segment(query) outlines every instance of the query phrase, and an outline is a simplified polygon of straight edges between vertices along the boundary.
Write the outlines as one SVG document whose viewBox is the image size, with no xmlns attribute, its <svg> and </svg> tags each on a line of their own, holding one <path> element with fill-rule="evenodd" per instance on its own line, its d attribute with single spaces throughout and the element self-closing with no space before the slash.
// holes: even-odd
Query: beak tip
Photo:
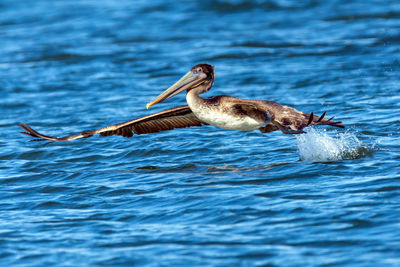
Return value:
<svg viewBox="0 0 400 267">
<path fill-rule="evenodd" d="M 148 110 L 151 105 L 149 102 L 146 106 L 146 110 L 147 108 Z"/>
</svg>

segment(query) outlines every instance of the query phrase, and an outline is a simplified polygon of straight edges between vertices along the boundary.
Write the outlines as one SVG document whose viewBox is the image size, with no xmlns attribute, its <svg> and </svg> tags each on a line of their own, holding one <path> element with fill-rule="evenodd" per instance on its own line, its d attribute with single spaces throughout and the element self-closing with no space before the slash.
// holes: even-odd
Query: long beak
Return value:
<svg viewBox="0 0 400 267">
<path fill-rule="evenodd" d="M 165 91 L 155 99 L 151 102 L 149 102 L 146 106 L 147 109 L 151 106 L 168 99 L 189 88 L 193 87 L 198 79 L 198 77 L 193 74 L 192 71 L 187 72 L 182 78 Z M 201 81 L 199 84 L 202 83 Z"/>
</svg>

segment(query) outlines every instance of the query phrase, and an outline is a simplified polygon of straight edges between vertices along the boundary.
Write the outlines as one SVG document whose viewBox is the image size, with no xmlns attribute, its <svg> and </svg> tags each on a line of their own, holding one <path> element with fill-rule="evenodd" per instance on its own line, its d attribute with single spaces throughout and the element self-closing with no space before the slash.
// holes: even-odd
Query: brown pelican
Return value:
<svg viewBox="0 0 400 267">
<path fill-rule="evenodd" d="M 345 126 L 339 121 L 324 118 L 325 112 L 320 116 L 299 111 L 293 108 L 271 101 L 242 99 L 224 95 L 204 98 L 199 95 L 206 92 L 213 86 L 215 74 L 213 66 L 208 64 L 198 64 L 173 85 L 151 102 L 147 104 L 147 108 L 158 103 L 166 100 L 186 90 L 186 99 L 188 105 L 176 107 L 136 119 L 98 129 L 86 131 L 74 135 L 62 137 L 56 137 L 44 135 L 34 130 L 25 123 L 18 124 L 27 132 L 21 132 L 30 136 L 53 141 L 67 141 L 90 137 L 96 134 L 103 136 L 121 135 L 125 137 L 131 137 L 135 134 L 144 134 L 194 126 L 211 125 L 226 129 L 248 131 L 258 129 L 263 133 L 280 130 L 285 134 L 297 134 L 306 133 L 302 130 L 309 125 L 329 125 L 344 128 Z"/>
</svg>

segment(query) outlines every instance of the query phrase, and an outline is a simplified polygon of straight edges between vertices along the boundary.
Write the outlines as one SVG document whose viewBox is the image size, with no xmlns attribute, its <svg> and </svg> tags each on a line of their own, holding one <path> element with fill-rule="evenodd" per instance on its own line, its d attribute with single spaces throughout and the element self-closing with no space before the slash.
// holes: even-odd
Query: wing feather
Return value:
<svg viewBox="0 0 400 267">
<path fill-rule="evenodd" d="M 301 130 L 310 125 L 326 125 L 338 127 L 345 128 L 341 121 L 333 121 L 331 117 L 331 119 L 324 119 L 326 112 L 325 112 L 320 116 L 315 115 L 313 112 L 309 113 L 304 112 L 300 111 L 288 106 L 282 105 L 276 102 L 272 101 L 261 101 L 264 102 L 261 106 L 268 112 L 273 119 L 283 125 L 291 128 L 294 130 Z"/>
<path fill-rule="evenodd" d="M 345 128 L 341 121 L 332 121 L 333 117 L 329 119 L 325 119 L 325 112 L 320 116 L 314 115 L 314 113 L 307 113 L 300 111 L 288 106 L 282 105 L 274 101 L 254 100 L 248 100 L 224 96 L 218 96 L 212 101 L 228 101 L 233 104 L 238 113 L 242 113 L 261 120 L 263 119 L 262 113 L 267 118 L 277 122 L 284 127 L 294 129 L 292 130 L 300 131 L 304 128 L 310 125 L 326 125 Z M 263 132 L 268 132 L 278 130 L 278 128 L 274 126 L 266 128 L 259 129 Z"/>
<path fill-rule="evenodd" d="M 24 122 L 18 125 L 26 132 L 20 132 L 29 136 L 52 141 L 69 141 L 82 138 L 86 138 L 98 134 L 103 137 L 105 136 L 120 135 L 124 137 L 132 137 L 133 133 L 138 134 L 147 134 L 170 130 L 177 128 L 182 128 L 206 125 L 208 124 L 200 120 L 195 116 L 187 105 L 185 106 L 181 106 L 166 110 L 146 116 L 136 119 L 112 125 L 102 128 L 93 130 L 85 131 L 78 134 L 62 137 L 55 137 L 42 134 L 36 131 L 26 124 Z"/>
</svg>

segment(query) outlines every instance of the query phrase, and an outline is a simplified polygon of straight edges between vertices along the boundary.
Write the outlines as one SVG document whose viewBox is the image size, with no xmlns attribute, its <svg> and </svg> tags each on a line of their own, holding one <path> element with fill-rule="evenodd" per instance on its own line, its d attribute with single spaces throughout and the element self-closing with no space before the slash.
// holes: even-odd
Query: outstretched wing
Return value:
<svg viewBox="0 0 400 267">
<path fill-rule="evenodd" d="M 84 131 L 78 134 L 62 137 L 56 137 L 44 135 L 34 130 L 26 124 L 24 122 L 18 125 L 27 132 L 20 132 L 30 136 L 53 141 L 69 141 L 77 139 L 90 137 L 96 134 L 100 134 L 100 136 L 105 136 L 120 135 L 124 137 L 132 137 L 133 133 L 138 134 L 144 134 L 153 133 L 170 130 L 177 128 L 183 128 L 187 127 L 207 125 L 207 123 L 201 121 L 195 116 L 187 105 L 185 106 L 181 106 L 169 109 L 153 114 L 136 119 L 116 124 L 99 129 Z"/>
<path fill-rule="evenodd" d="M 324 118 L 326 113 L 325 112 L 320 116 L 314 115 L 314 113 L 307 113 L 300 111 L 288 106 L 281 105 L 275 102 L 271 101 L 263 101 L 267 102 L 268 108 L 269 108 L 274 120 L 278 122 L 285 127 L 289 127 L 294 130 L 301 130 L 310 125 L 326 125 L 338 127 L 345 128 L 341 121 L 332 121 L 333 117 L 329 119 Z"/>
<path fill-rule="evenodd" d="M 341 121 L 332 121 L 333 117 L 329 119 L 325 119 L 325 111 L 321 116 L 317 116 L 312 113 L 307 113 L 300 111 L 288 106 L 282 105 L 273 101 L 262 101 L 261 105 L 267 112 L 271 116 L 273 120 L 289 130 L 294 130 L 293 134 L 294 133 L 301 133 L 304 128 L 311 125 L 326 125 L 338 127 L 345 128 Z"/>
<path fill-rule="evenodd" d="M 307 113 L 300 111 L 288 106 L 282 105 L 274 101 L 252 100 L 247 100 L 229 97 L 229 101 L 233 104 L 234 107 L 242 113 L 259 120 L 268 119 L 272 122 L 264 127 L 260 128 L 260 131 L 264 133 L 281 129 L 285 133 L 293 134 L 304 133 L 302 130 L 306 127 L 312 125 L 326 125 L 345 128 L 341 121 L 332 121 L 333 117 L 329 119 L 325 119 L 325 112 L 321 116 L 317 116 L 312 113 Z"/>
</svg>

